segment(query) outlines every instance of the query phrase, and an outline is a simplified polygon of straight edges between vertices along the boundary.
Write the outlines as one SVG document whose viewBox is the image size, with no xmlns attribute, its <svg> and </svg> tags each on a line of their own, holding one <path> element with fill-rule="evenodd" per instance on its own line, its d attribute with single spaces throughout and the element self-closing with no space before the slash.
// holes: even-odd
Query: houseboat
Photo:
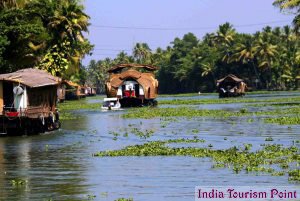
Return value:
<svg viewBox="0 0 300 201">
<path fill-rule="evenodd" d="M 51 131 L 60 127 L 59 116 L 56 106 L 57 102 L 57 87 L 61 81 L 60 78 L 53 76 L 42 70 L 29 68 L 17 71 L 13 73 L 3 74 L 0 75 L 0 133 L 3 135 L 11 135 L 34 134 L 47 131 Z"/>
<path fill-rule="evenodd" d="M 88 86 L 84 86 L 84 94 L 87 96 L 95 96 L 96 94 L 96 88 L 94 87 Z"/>
<path fill-rule="evenodd" d="M 157 67 L 149 65 L 135 64 L 120 64 L 115 66 L 108 70 L 109 77 L 106 83 L 106 93 L 108 98 L 117 98 L 119 101 L 122 107 L 140 106 L 147 105 L 156 105 L 157 103 L 156 98 L 158 94 L 158 82 L 155 78 L 154 71 L 158 69 Z"/>
<path fill-rule="evenodd" d="M 217 89 L 220 98 L 229 97 L 233 97 L 244 96 L 247 88 L 247 86 L 243 80 L 239 78 L 232 74 L 230 74 L 225 77 L 221 79 L 217 80 Z"/>
<path fill-rule="evenodd" d="M 57 93 L 59 94 L 58 99 L 59 102 L 63 102 L 65 100 L 76 100 L 87 97 L 86 96 L 85 93 L 85 88 L 76 83 L 73 82 L 68 80 L 62 80 L 58 88 L 58 92 Z"/>
</svg>

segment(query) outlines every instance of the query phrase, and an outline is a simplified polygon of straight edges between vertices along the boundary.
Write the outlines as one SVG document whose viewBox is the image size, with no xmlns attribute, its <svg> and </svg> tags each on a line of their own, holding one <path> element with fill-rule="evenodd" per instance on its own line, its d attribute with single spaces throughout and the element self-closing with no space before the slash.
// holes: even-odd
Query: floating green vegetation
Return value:
<svg viewBox="0 0 300 201">
<path fill-rule="evenodd" d="M 119 198 L 114 201 L 133 201 L 133 198 Z"/>
<path fill-rule="evenodd" d="M 154 130 L 145 130 L 145 132 L 144 132 L 137 128 L 133 128 L 131 131 L 131 133 L 132 133 L 137 136 L 141 138 L 146 139 L 150 137 L 154 134 Z"/>
<path fill-rule="evenodd" d="M 130 110 L 125 114 L 122 115 L 123 118 L 141 118 L 145 119 L 158 118 L 162 119 L 180 117 L 188 118 L 199 117 L 223 118 L 236 117 L 247 116 L 249 117 L 247 121 L 248 123 L 252 123 L 254 121 L 252 117 L 263 116 L 266 123 L 278 123 L 283 125 L 290 124 L 300 124 L 300 107 L 292 107 L 283 109 L 281 108 L 276 108 L 273 110 L 266 111 L 250 112 L 245 108 L 240 109 L 240 111 L 213 110 L 199 109 L 192 108 L 188 107 L 164 108 L 150 108 L 144 107 L 146 108 L 138 108 L 134 110 Z M 163 128 L 167 126 L 167 122 L 161 121 L 161 127 Z M 266 116 L 276 116 L 274 117 L 264 117 Z"/>
<path fill-rule="evenodd" d="M 291 116 L 275 117 L 271 117 L 264 119 L 264 122 L 269 123 L 274 123 L 282 125 L 293 125 L 300 124 L 300 115 L 296 115 L 298 116 Z"/>
<path fill-rule="evenodd" d="M 90 194 L 88 195 L 87 196 L 87 200 L 90 201 L 94 200 L 96 197 L 96 195 Z"/>
<path fill-rule="evenodd" d="M 133 134 L 138 137 L 142 139 L 146 139 L 152 136 L 155 132 L 154 130 L 150 129 L 149 130 L 147 129 L 144 131 L 141 130 L 135 127 L 134 127 L 129 130 L 131 131 L 126 130 L 126 131 L 123 135 L 123 137 L 128 137 L 130 132 L 132 134 Z M 111 131 L 108 133 L 114 136 L 113 140 L 117 140 L 117 137 L 122 135 L 120 133 L 113 131 Z"/>
<path fill-rule="evenodd" d="M 190 105 L 209 104 L 221 104 L 240 103 L 281 103 L 298 102 L 300 101 L 300 97 L 283 97 L 279 99 L 280 98 L 264 99 L 244 98 L 239 97 L 241 98 L 236 98 L 212 99 L 184 99 L 164 100 L 160 100 L 159 103 L 161 105 L 165 104 L 166 105 Z"/>
<path fill-rule="evenodd" d="M 273 141 L 273 138 L 272 137 L 268 137 L 264 140 L 267 141 Z"/>
<path fill-rule="evenodd" d="M 202 110 L 194 109 L 186 107 L 178 107 L 176 108 L 139 108 L 135 110 L 131 110 L 127 113 L 122 115 L 122 117 L 127 118 L 141 118 L 148 119 L 158 117 L 164 117 L 162 118 L 169 117 L 224 117 L 241 116 L 242 114 L 244 115 L 247 113 L 233 112 L 221 110 Z"/>
<path fill-rule="evenodd" d="M 101 108 L 101 104 L 99 103 L 89 103 L 85 100 L 76 100 L 72 101 L 67 101 L 63 103 L 58 104 L 59 111 L 60 110 L 64 111 L 77 110 L 83 109 L 88 110 L 99 110 Z"/>
<path fill-rule="evenodd" d="M 60 114 L 59 116 L 60 120 L 70 120 L 79 119 L 80 117 L 79 115 L 69 112 L 63 111 L 58 114 Z"/>
<path fill-rule="evenodd" d="M 288 173 L 290 182 L 291 181 L 296 181 L 300 182 L 300 169 L 296 169 L 294 170 L 290 170 Z"/>
<path fill-rule="evenodd" d="M 22 179 L 13 179 L 10 181 L 12 186 L 17 187 L 18 186 L 22 186 L 26 184 L 28 182 L 26 180 Z"/>
<path fill-rule="evenodd" d="M 60 120 L 69 120 L 80 119 L 81 117 L 80 115 L 72 113 L 72 111 L 83 109 L 86 110 L 96 110 L 100 109 L 100 103 L 89 103 L 85 100 L 76 100 L 72 101 L 68 101 L 61 103 L 58 104 L 58 108 L 60 113 Z"/>
<path fill-rule="evenodd" d="M 204 142 L 203 140 L 197 139 L 189 140 L 191 139 L 175 139 L 177 140 L 155 141 L 139 145 L 128 146 L 120 150 L 106 151 L 102 151 L 94 154 L 94 156 L 105 157 L 130 156 L 180 156 L 203 157 L 201 158 L 207 157 L 212 158 L 215 163 L 212 167 L 216 168 L 225 167 L 231 168 L 237 173 L 243 170 L 247 172 L 264 172 L 276 175 L 282 175 L 282 173 L 277 173 L 271 166 L 276 164 L 278 165 L 290 163 L 297 163 L 299 166 L 300 157 L 298 148 L 293 146 L 291 147 L 285 148 L 280 145 L 265 145 L 262 150 L 254 152 L 250 152 L 251 146 L 247 144 L 242 148 L 233 147 L 225 150 L 216 150 L 209 148 L 181 147 L 182 148 L 170 147 L 167 144 L 176 143 L 193 143 Z M 295 171 L 289 171 L 289 180 L 297 180 L 299 177 L 299 172 Z M 284 172 L 288 171 L 285 167 L 282 171 Z"/>
<path fill-rule="evenodd" d="M 196 93 L 184 93 L 182 94 L 161 94 L 158 96 L 163 97 L 187 97 L 200 96 L 215 95 L 217 96 L 219 94 L 215 93 L 200 93 L 202 94 Z"/>
</svg>

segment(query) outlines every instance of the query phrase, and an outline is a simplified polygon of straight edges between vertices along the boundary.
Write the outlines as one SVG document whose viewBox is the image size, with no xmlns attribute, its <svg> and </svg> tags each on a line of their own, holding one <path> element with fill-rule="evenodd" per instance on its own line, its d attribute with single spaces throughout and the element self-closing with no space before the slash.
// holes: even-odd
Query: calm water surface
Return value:
<svg viewBox="0 0 300 201">
<path fill-rule="evenodd" d="M 93 153 L 103 150 L 119 149 L 125 146 L 136 144 L 142 144 L 148 141 L 183 138 L 192 138 L 197 135 L 200 139 L 205 139 L 206 143 L 192 144 L 188 146 L 206 147 L 211 143 L 215 149 L 222 149 L 234 146 L 241 146 L 245 143 L 253 143 L 253 150 L 261 149 L 261 144 L 267 143 L 264 138 L 271 137 L 275 140 L 269 143 L 282 144 L 286 146 L 291 146 L 294 140 L 299 140 L 300 126 L 282 126 L 271 124 L 264 124 L 260 118 L 255 118 L 250 124 L 247 117 L 232 119 L 196 118 L 187 120 L 179 117 L 176 121 L 166 121 L 158 119 L 145 120 L 141 119 L 123 119 L 119 116 L 126 111 L 108 112 L 78 110 L 83 118 L 75 120 L 64 121 L 62 128 L 58 131 L 37 136 L 5 137 L 0 138 L 0 200 L 88 200 L 89 196 L 96 196 L 93 200 L 112 200 L 123 197 L 138 200 L 186 201 L 194 199 L 194 187 L 202 185 L 210 186 L 231 185 L 280 186 L 296 186 L 297 184 L 289 183 L 287 176 L 275 177 L 262 173 L 255 173 L 247 174 L 243 172 L 236 174 L 231 169 L 212 169 L 213 162 L 208 158 L 178 157 L 125 157 L 105 158 L 93 157 Z M 194 106 L 205 109 L 215 109 L 238 110 L 247 104 L 215 104 Z M 154 130 L 154 135 L 147 139 L 142 139 L 131 133 L 133 127 L 142 130 Z M 283 94 L 253 95 L 253 98 L 265 99 L 277 98 Z M 26 180 L 25 185 L 12 185 L 11 181 L 19 179 Z M 115 138 L 112 132 L 116 132 L 121 135 Z M 100 97 L 99 100 L 85 100 L 92 102 L 101 102 Z M 173 144 L 172 146 L 187 146 L 184 144 Z M 289 94 L 283 95 L 296 96 L 300 93 Z M 180 98 L 203 98 L 197 96 Z M 160 99 L 173 99 L 164 97 Z M 128 136 L 122 136 L 127 132 Z"/>
</svg>

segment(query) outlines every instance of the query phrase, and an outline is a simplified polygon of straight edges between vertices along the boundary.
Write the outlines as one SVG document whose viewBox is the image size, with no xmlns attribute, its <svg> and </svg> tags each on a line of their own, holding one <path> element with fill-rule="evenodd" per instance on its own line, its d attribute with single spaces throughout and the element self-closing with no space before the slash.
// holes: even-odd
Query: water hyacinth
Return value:
<svg viewBox="0 0 300 201">
<path fill-rule="evenodd" d="M 199 139 L 174 139 L 176 140 L 154 141 L 139 145 L 128 146 L 120 150 L 106 151 L 102 151 L 94 154 L 94 156 L 103 157 L 135 156 L 181 156 L 200 157 L 202 158 L 207 157 L 212 158 L 215 164 L 213 167 L 232 167 L 232 170 L 237 173 L 243 170 L 247 172 L 262 172 L 269 173 L 274 176 L 282 176 L 284 172 L 291 171 L 285 165 L 288 163 L 296 163 L 299 165 L 300 160 L 299 149 L 293 146 L 286 148 L 279 145 L 265 145 L 263 149 L 255 152 L 250 152 L 252 145 L 246 143 L 244 148 L 233 147 L 228 149 L 222 150 L 207 148 L 183 147 L 179 148 L 169 147 L 168 144 L 173 143 L 202 143 L 206 141 Z M 288 173 L 289 175 L 289 180 L 298 181 L 299 177 L 298 172 L 293 171 Z M 270 165 L 278 164 L 280 167 L 284 167 L 279 173 Z"/>
</svg>

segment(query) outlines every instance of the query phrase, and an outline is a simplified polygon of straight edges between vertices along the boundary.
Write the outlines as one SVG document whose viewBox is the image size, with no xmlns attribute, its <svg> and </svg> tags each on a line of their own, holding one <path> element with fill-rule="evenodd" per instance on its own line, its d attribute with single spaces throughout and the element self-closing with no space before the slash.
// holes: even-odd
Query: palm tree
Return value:
<svg viewBox="0 0 300 201">
<path fill-rule="evenodd" d="M 83 6 L 78 4 L 76 0 L 62 0 L 64 1 L 52 2 L 53 11 L 52 16 L 48 16 L 48 19 L 42 19 L 49 24 L 47 24 L 49 32 L 53 35 L 52 38 L 48 54 L 43 59 L 39 67 L 47 70 L 52 73 L 54 72 L 57 74 L 67 76 L 67 77 L 79 72 L 80 68 L 80 62 L 83 56 L 89 52 L 92 47 L 87 40 L 83 37 L 83 32 L 87 32 L 89 16 L 83 12 Z M 59 60 L 55 59 L 56 55 L 59 55 L 60 59 Z M 47 0 L 45 1 L 47 4 Z"/>
<path fill-rule="evenodd" d="M 234 41 L 235 31 L 235 30 L 231 24 L 227 22 L 227 23 L 224 24 L 219 26 L 219 28 L 216 33 L 215 37 L 214 38 L 216 39 L 214 39 L 217 43 L 222 44 L 226 46 L 230 46 L 233 41 Z"/>
<path fill-rule="evenodd" d="M 211 74 L 215 84 L 216 84 L 215 73 L 216 67 L 214 62 L 206 62 L 208 63 L 204 63 L 200 66 L 202 66 L 202 71 L 201 76 L 204 77 L 209 75 L 210 74 Z"/>
<path fill-rule="evenodd" d="M 219 46 L 223 56 L 222 61 L 228 63 L 230 62 L 230 60 L 232 53 L 232 47 L 234 39 L 235 34 L 235 29 L 233 29 L 233 26 L 227 22 L 227 23 L 224 24 L 219 26 L 219 29 L 214 37 L 214 43 Z"/>
<path fill-rule="evenodd" d="M 260 80 L 257 70 L 256 66 L 254 64 L 255 55 L 254 38 L 250 36 L 248 37 L 247 37 L 242 41 L 235 46 L 233 56 L 232 54 L 231 60 L 233 60 L 237 62 L 240 62 L 244 64 L 251 64 L 252 67 L 254 71 L 257 81 L 255 81 L 257 88 L 257 83 L 261 81 Z"/>
<path fill-rule="evenodd" d="M 151 57 L 151 50 L 148 45 L 147 43 L 136 43 L 136 44 L 133 49 L 133 54 L 136 59 L 137 63 L 150 63 Z"/>
<path fill-rule="evenodd" d="M 278 53 L 277 50 L 277 46 L 272 44 L 267 41 L 263 40 L 262 36 L 257 42 L 254 48 L 255 55 L 257 56 L 258 60 L 258 66 L 263 70 L 267 70 L 269 73 L 269 77 L 267 80 L 267 88 L 269 88 L 269 84 L 271 83 L 272 77 L 272 65 Z"/>
<path fill-rule="evenodd" d="M 279 7 L 281 11 L 282 10 L 288 10 L 295 14 L 296 15 L 294 19 L 293 18 L 294 30 L 297 34 L 299 34 L 300 28 L 300 1 L 298 0 L 275 0 L 273 4 L 275 6 Z"/>
<path fill-rule="evenodd" d="M 121 51 L 117 56 L 115 59 L 116 62 L 119 63 L 129 63 L 130 61 L 130 59 L 128 55 L 123 51 Z"/>
<path fill-rule="evenodd" d="M 54 16 L 50 18 L 50 22 L 49 22 L 48 26 L 50 30 L 57 34 L 57 35 L 62 41 L 66 38 L 72 43 L 80 42 L 84 42 L 84 38 L 82 33 L 83 31 L 87 32 L 89 23 L 88 24 L 89 16 L 83 12 L 83 8 L 84 9 L 82 5 L 78 5 L 75 1 L 70 0 L 68 1 L 63 1 L 62 0 L 61 5 L 57 5 L 61 8 L 58 11 L 54 12 Z"/>
</svg>

